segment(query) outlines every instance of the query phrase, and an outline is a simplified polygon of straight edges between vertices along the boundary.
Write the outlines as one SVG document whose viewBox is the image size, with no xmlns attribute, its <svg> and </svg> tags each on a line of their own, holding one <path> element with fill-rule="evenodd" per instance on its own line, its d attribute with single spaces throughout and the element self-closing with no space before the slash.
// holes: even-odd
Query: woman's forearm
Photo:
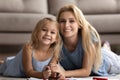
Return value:
<svg viewBox="0 0 120 80">
<path fill-rule="evenodd" d="M 88 77 L 90 75 L 91 71 L 84 69 L 76 69 L 78 70 L 73 70 L 65 71 L 65 77 Z"/>
</svg>

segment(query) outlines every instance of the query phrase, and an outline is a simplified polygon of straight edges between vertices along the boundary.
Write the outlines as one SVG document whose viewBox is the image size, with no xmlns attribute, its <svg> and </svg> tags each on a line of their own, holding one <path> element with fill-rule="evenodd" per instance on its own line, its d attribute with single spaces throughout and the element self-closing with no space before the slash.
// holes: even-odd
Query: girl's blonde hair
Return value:
<svg viewBox="0 0 120 80">
<path fill-rule="evenodd" d="M 49 51 L 48 49 L 49 53 L 53 53 L 55 58 L 58 59 L 59 57 L 59 55 L 61 48 L 62 43 L 61 38 L 59 33 L 59 29 L 58 24 L 56 20 L 52 18 L 44 18 L 38 22 L 35 28 L 32 33 L 31 37 L 31 41 L 30 42 L 32 47 L 34 48 L 38 48 L 39 46 L 39 33 L 42 28 L 43 27 L 49 23 L 50 23 L 55 26 L 56 29 L 57 27 L 57 34 L 56 41 L 52 44 L 50 46 Z"/>
<path fill-rule="evenodd" d="M 72 4 L 68 5 L 67 5 L 63 7 L 59 10 L 59 12 L 57 16 L 57 20 L 59 23 L 59 20 L 61 13 L 68 11 L 72 12 L 73 13 L 78 24 L 81 28 L 82 38 L 82 42 L 83 48 L 85 53 L 90 56 L 94 56 L 95 58 L 94 57 L 95 61 L 94 59 L 94 66 L 93 64 L 94 68 L 92 68 L 96 71 L 97 71 L 101 63 L 101 49 L 100 51 L 101 47 L 101 41 L 98 33 L 95 28 L 91 25 L 89 23 L 85 18 L 81 10 L 76 6 Z M 96 35 L 95 36 L 97 40 L 96 42 L 94 41 L 93 43 L 92 36 L 92 35 Z"/>
</svg>

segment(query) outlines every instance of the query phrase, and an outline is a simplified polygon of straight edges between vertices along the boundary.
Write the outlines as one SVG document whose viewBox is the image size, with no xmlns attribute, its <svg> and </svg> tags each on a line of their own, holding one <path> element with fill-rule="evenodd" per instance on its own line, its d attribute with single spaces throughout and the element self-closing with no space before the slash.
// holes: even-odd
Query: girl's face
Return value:
<svg viewBox="0 0 120 80">
<path fill-rule="evenodd" d="M 61 13 L 59 18 L 60 30 L 61 33 L 64 38 L 73 37 L 77 36 L 78 32 L 79 27 L 80 28 L 72 12 L 68 11 L 64 12 Z"/>
<path fill-rule="evenodd" d="M 48 24 L 44 24 L 46 25 L 42 27 L 39 33 L 39 37 L 38 35 L 39 39 L 39 40 L 41 44 L 50 45 L 56 41 L 57 33 L 58 31 L 55 24 L 51 22 L 46 23 Z"/>
</svg>

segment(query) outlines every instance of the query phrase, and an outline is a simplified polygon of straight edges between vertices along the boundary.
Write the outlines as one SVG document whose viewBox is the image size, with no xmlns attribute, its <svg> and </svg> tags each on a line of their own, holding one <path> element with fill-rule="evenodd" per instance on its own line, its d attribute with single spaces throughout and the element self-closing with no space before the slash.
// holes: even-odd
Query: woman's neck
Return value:
<svg viewBox="0 0 120 80">
<path fill-rule="evenodd" d="M 76 37 L 68 38 L 64 38 L 64 40 L 63 43 L 64 41 L 64 46 L 71 52 L 75 50 L 78 42 L 78 36 Z"/>
</svg>

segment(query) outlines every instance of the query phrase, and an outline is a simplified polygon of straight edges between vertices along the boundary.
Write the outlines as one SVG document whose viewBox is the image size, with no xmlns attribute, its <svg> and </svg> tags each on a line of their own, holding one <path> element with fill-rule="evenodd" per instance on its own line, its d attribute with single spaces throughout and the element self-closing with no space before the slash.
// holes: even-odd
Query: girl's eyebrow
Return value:
<svg viewBox="0 0 120 80">
<path fill-rule="evenodd" d="M 56 30 L 55 28 L 50 30 L 55 31 L 57 32 L 57 29 Z"/>
</svg>

